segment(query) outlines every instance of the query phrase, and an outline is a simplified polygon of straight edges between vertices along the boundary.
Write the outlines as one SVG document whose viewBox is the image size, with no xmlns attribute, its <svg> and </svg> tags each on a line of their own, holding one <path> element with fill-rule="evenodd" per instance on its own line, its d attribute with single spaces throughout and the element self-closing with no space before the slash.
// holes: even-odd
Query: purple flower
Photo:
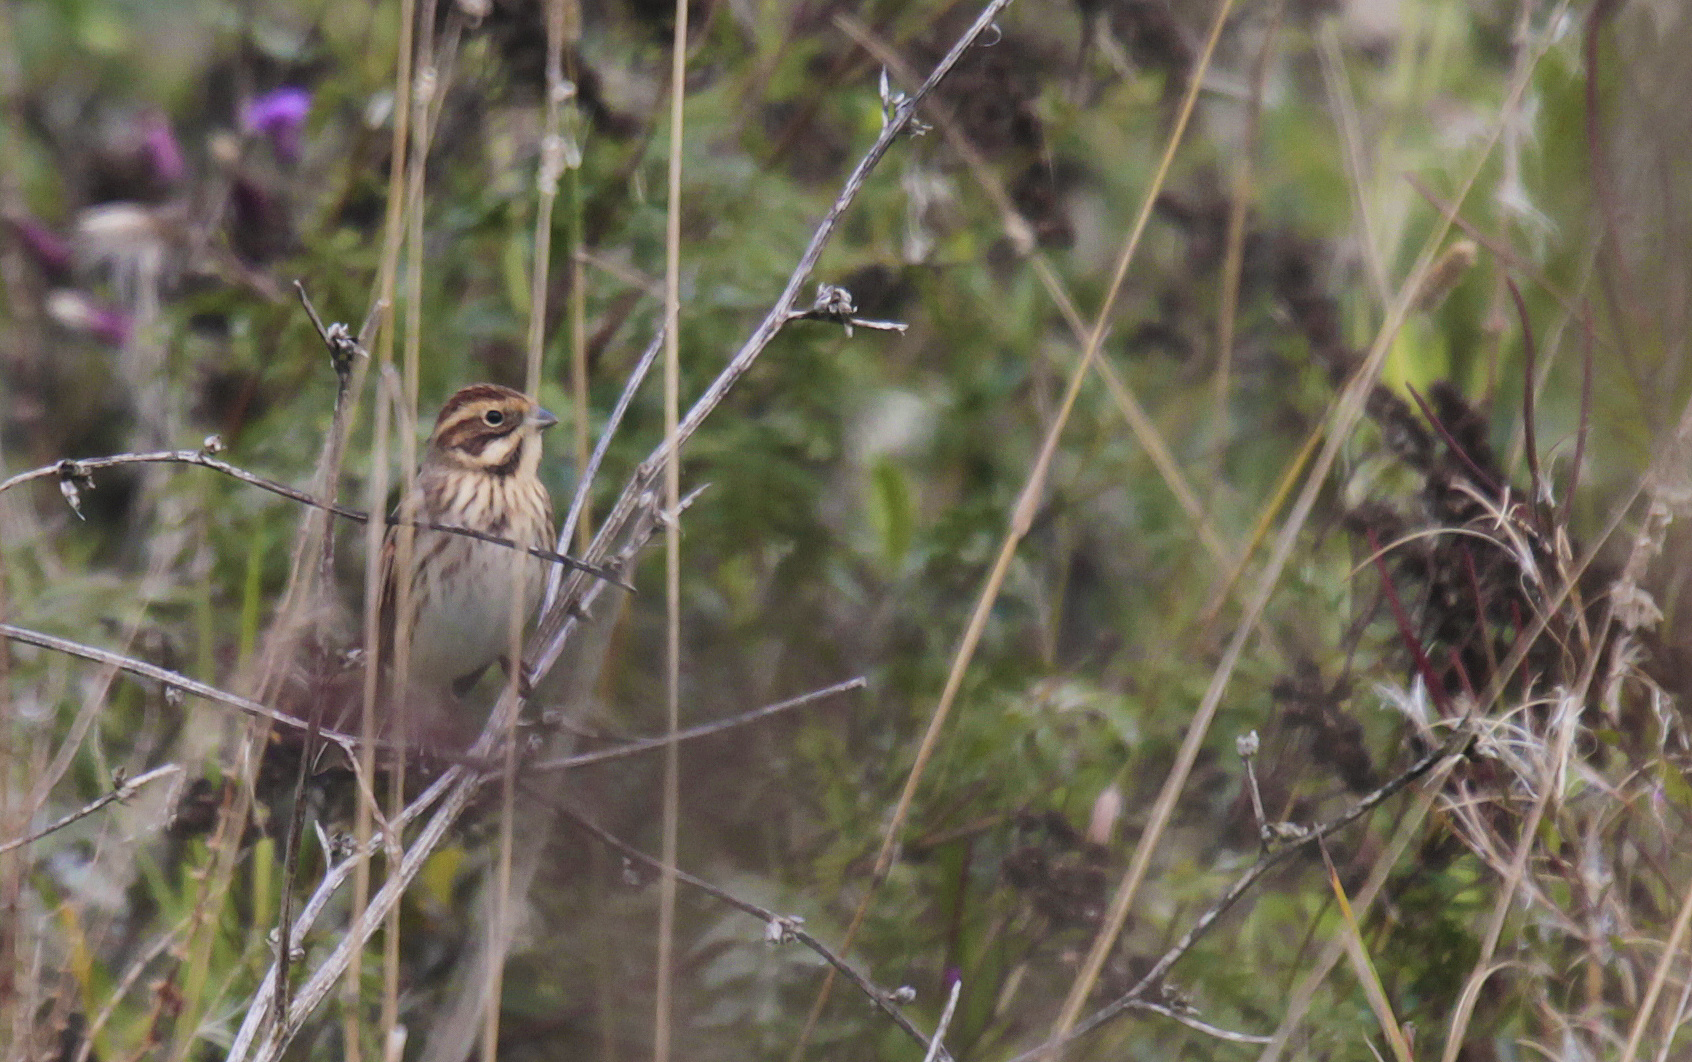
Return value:
<svg viewBox="0 0 1692 1062">
<path fill-rule="evenodd" d="M 182 152 L 168 119 L 164 115 L 155 113 L 144 122 L 143 147 L 155 175 L 165 185 L 175 184 L 186 175 L 186 166 Z"/>
<path fill-rule="evenodd" d="M 284 86 L 261 95 L 247 103 L 242 109 L 241 126 L 244 132 L 263 136 L 269 139 L 278 158 L 290 162 L 298 160 L 301 146 L 300 140 L 302 128 L 311 107 L 311 93 L 304 88 Z"/>
<path fill-rule="evenodd" d="M 29 256 L 49 279 L 61 281 L 69 276 L 72 266 L 72 251 L 68 240 L 37 220 L 23 215 L 9 215 L 6 219 L 16 234 L 19 241 Z"/>
<path fill-rule="evenodd" d="M 97 301 L 82 291 L 71 289 L 59 289 L 49 293 L 46 304 L 48 315 L 65 329 L 87 334 L 112 345 L 122 347 L 128 342 L 133 330 L 133 319 L 124 311 Z"/>
</svg>

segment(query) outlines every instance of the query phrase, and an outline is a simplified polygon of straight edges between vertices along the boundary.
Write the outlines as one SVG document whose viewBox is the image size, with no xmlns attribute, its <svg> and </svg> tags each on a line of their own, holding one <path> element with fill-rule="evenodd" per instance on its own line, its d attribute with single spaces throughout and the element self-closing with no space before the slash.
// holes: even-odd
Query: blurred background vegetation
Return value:
<svg viewBox="0 0 1692 1062">
<path fill-rule="evenodd" d="M 1689 264 L 1692 16 L 1673 0 L 1239 0 L 1224 27 L 1167 181 L 1151 186 L 1218 9 L 1208 0 L 1018 0 L 919 113 L 932 131 L 894 143 L 812 278 L 848 288 L 863 317 L 908 323 L 903 333 L 790 324 L 687 449 L 683 489 L 710 484 L 683 520 L 683 724 L 702 723 L 860 674 L 867 689 L 684 748 L 680 866 L 837 942 L 868 899 L 849 957 L 931 1030 L 954 980 L 963 985 L 946 1044 L 958 1059 L 1009 1059 L 1050 1033 L 1236 626 L 1252 632 L 1089 1004 L 1116 999 L 1259 854 L 1259 830 L 1235 739 L 1253 730 L 1267 818 L 1312 825 L 1396 777 L 1470 712 L 1483 721 L 1470 756 L 1328 840 L 1334 883 L 1314 848 L 1279 865 L 1179 962 L 1158 1000 L 1259 1038 L 1287 1023 L 1287 1058 L 1389 1058 L 1389 1025 L 1418 1059 L 1683 1057 L 1690 964 L 1675 918 L 1687 898 L 1686 638 L 1675 622 L 1686 557 Z M 330 425 L 336 376 L 291 287 L 298 278 L 328 320 L 364 321 L 382 256 L 400 14 L 395 0 L 19 0 L 0 9 L 0 396 L 0 478 L 66 458 L 222 442 L 235 465 L 306 487 Z M 11 1058 L 220 1058 L 269 960 L 282 874 L 274 830 L 246 837 L 227 889 L 205 888 L 213 840 L 175 824 L 191 778 L 245 772 L 242 720 L 62 654 L 0 643 L 0 841 L 25 836 L 161 763 L 183 772 L 0 858 L 0 1040 Z M 954 0 L 697 0 L 690 9 L 682 216 L 682 391 L 696 397 L 770 306 L 842 180 L 882 127 L 881 72 L 909 93 L 980 10 Z M 240 689 L 287 581 L 299 507 L 202 469 L 153 466 L 98 473 L 74 513 L 48 478 L 0 494 L 0 618 Z M 594 436 L 662 316 L 671 5 L 654 0 L 565 3 L 565 172 L 553 218 L 541 401 L 565 417 L 543 472 L 560 508 L 575 486 L 575 424 Z M 419 320 L 421 419 L 465 382 L 523 383 L 545 94 L 546 26 L 537 0 L 419 5 L 439 62 L 422 215 L 422 296 L 394 308 Z M 504 984 L 501 1057 L 639 1059 L 651 1052 L 657 898 L 649 876 L 566 824 L 546 844 Z M 676 1052 L 695 1059 L 810 1058 L 920 1058 L 920 1048 L 844 987 L 802 1034 L 825 967 L 709 897 L 684 892 L 677 938 Z M 1090 372 L 881 882 L 872 865 L 1017 500 L 1084 347 L 1058 297 L 1090 325 L 1146 197 L 1155 204 L 1098 351 L 1113 379 Z M 486 811 L 453 834 L 406 899 L 400 1011 L 415 1056 L 473 926 L 466 914 L 491 858 Z M 663 568 L 653 550 L 614 628 L 593 700 L 570 711 L 596 742 L 662 732 Z M 628 843 L 657 851 L 662 764 L 650 757 L 618 760 L 547 782 Z M 1069 1048 L 1069 1058 L 1250 1058 L 1265 1049 L 1134 1012 Z M 1386 324 L 1382 382 L 1292 534 L 1284 568 L 1270 554 L 1342 391 Z M 659 387 L 642 390 L 592 493 L 601 512 L 663 432 Z M 341 497 L 363 500 L 373 452 L 368 401 L 358 408 Z M 291 1048 L 296 1058 L 347 1057 L 333 1000 Z M 1352 938 L 1369 958 L 1393 1019 L 1372 1006 L 1357 966 L 1321 964 L 1328 942 Z M 341 596 L 360 606 L 363 533 L 342 527 Z M 299 894 L 322 867 L 308 839 Z"/>
</svg>

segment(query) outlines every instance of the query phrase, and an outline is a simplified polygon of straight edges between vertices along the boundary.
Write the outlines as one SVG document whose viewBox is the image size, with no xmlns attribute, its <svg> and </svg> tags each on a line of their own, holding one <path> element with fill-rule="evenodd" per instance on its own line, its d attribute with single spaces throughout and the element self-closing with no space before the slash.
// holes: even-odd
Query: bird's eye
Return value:
<svg viewBox="0 0 1692 1062">
<path fill-rule="evenodd" d="M 484 413 L 483 419 L 486 424 L 490 426 L 496 426 L 500 425 L 504 422 L 505 418 L 503 411 L 496 409 L 490 409 Z"/>
</svg>

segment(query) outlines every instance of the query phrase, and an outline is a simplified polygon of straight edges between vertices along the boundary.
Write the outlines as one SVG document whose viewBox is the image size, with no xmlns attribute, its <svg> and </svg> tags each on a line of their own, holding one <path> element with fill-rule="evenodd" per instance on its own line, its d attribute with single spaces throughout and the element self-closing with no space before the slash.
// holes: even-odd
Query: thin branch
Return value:
<svg viewBox="0 0 1692 1062">
<path fill-rule="evenodd" d="M 898 332 L 902 334 L 909 328 L 905 322 L 865 319 L 857 316 L 857 308 L 850 292 L 842 287 L 826 283 L 819 286 L 813 305 L 810 309 L 789 311 L 787 321 L 812 320 L 832 322 L 842 326 L 848 339 L 852 336 L 854 326 L 874 330 Z"/>
<path fill-rule="evenodd" d="M 877 139 L 850 174 L 838 196 L 819 223 L 778 300 L 742 346 L 679 423 L 674 447 L 683 446 L 788 322 L 797 295 L 810 276 L 846 209 L 853 203 L 871 173 L 895 141 L 906 131 L 918 106 L 950 72 L 1012 0 L 991 0 L 919 88 L 893 106 Z M 613 529 L 628 516 L 628 510 L 637 504 L 646 487 L 655 482 L 672 449 L 668 441 L 659 445 L 641 465 L 602 530 Z"/>
<path fill-rule="evenodd" d="M 1243 1033 L 1221 1028 L 1206 1022 L 1185 1010 L 1146 1000 L 1137 1000 L 1131 1005 L 1133 1009 L 1161 1015 L 1206 1035 L 1229 1042 L 1245 1044 L 1269 1044 L 1274 1038 L 1270 1036 Z"/>
<path fill-rule="evenodd" d="M 235 694 L 215 688 L 164 668 L 111 652 L 33 630 L 0 623 L 0 637 L 108 665 L 212 702 L 228 705 L 253 716 L 305 731 L 312 727 L 308 721 Z M 352 735 L 329 729 L 322 729 L 321 736 L 350 751 L 357 743 Z"/>
<path fill-rule="evenodd" d="M 302 282 L 294 282 L 299 301 L 327 350 L 338 382 L 328 441 L 327 465 L 332 468 L 340 467 L 346 441 L 350 396 L 356 367 L 369 361 L 369 353 L 341 322 L 325 326 Z M 314 705 L 311 722 L 296 766 L 292 801 L 282 845 L 283 873 L 276 928 L 278 955 L 290 955 L 294 946 L 291 937 L 291 912 L 306 805 L 305 793 L 312 763 L 318 754 L 322 716 L 322 705 Z M 328 526 L 326 514 L 319 556 L 317 580 L 321 587 L 333 584 L 336 537 Z M 286 1014 L 288 963 L 278 963 L 278 1018 Z M 323 481 L 321 504 L 334 504 L 338 485 L 338 476 Z M 367 780 L 364 771 L 356 770 L 360 782 Z M 314 684 L 321 685 L 321 672 L 314 675 Z M 374 320 L 374 307 L 365 328 Z"/>
<path fill-rule="evenodd" d="M 332 503 L 321 502 L 307 493 L 247 471 L 212 456 L 221 449 L 221 442 L 212 436 L 204 449 L 127 453 L 94 458 L 68 459 L 15 475 L 0 483 L 0 493 L 27 482 L 56 475 L 68 500 L 76 508 L 79 488 L 88 484 L 93 471 L 136 464 L 170 463 L 186 464 L 209 469 L 307 506 L 361 523 L 370 520 L 369 513 Z M 384 521 L 389 526 L 405 525 L 420 529 L 464 536 L 501 547 L 522 550 L 532 556 L 604 579 L 632 592 L 633 588 L 614 574 L 601 567 L 549 550 L 521 545 L 511 540 L 465 527 L 421 521 L 403 521 L 391 514 Z"/>
<path fill-rule="evenodd" d="M 943 1010 L 923 1062 L 935 1062 L 943 1050 L 943 1038 L 951 1023 L 961 994 L 962 982 L 961 977 L 953 981 L 947 1002 Z"/>
<path fill-rule="evenodd" d="M 678 731 L 673 734 L 650 737 L 603 749 L 539 762 L 531 766 L 530 770 L 545 771 L 569 769 L 625 757 L 716 734 L 773 716 L 837 694 L 864 688 L 867 684 L 865 678 L 859 677 L 724 719 Z"/>
<path fill-rule="evenodd" d="M 1012 1062 L 1032 1062 L 1075 1041 L 1132 1009 L 1155 1010 L 1146 996 L 1159 986 L 1168 972 L 1270 869 L 1302 850 L 1321 841 L 1369 814 L 1379 805 L 1434 769 L 1440 762 L 1461 754 L 1473 735 L 1470 728 L 1459 728 L 1443 746 L 1428 754 L 1400 774 L 1358 801 L 1352 808 L 1329 821 L 1291 838 L 1282 830 L 1283 843 L 1267 851 L 1226 890 L 1124 995 L 1077 1023 L 1063 1039 L 1045 1042 L 1016 1057 Z M 1268 1038 L 1249 1041 L 1265 1043 Z"/>
<path fill-rule="evenodd" d="M 770 941 L 778 943 L 792 939 L 802 944 L 827 962 L 924 1049 L 931 1049 L 934 1041 L 924 1035 L 906 1015 L 894 1005 L 897 993 L 880 988 L 853 967 L 842 957 L 802 928 L 802 918 L 781 915 L 731 894 L 709 882 L 673 867 L 675 879 L 765 923 Z M 581 814 L 567 807 L 559 807 L 559 811 L 571 822 L 628 858 L 660 871 L 666 869 L 661 861 L 629 845 Z M 951 1056 L 942 1048 L 932 1057 L 945 1062 L 950 1062 Z"/>
<path fill-rule="evenodd" d="M 589 460 L 581 471 L 571 505 L 558 537 L 559 551 L 567 549 L 582 516 L 594 481 L 611 442 L 636 394 L 663 347 L 664 333 L 661 328 L 649 344 L 624 386 Z M 550 609 L 561 582 L 562 571 L 551 569 L 542 611 L 544 616 Z"/>
<path fill-rule="evenodd" d="M 180 765 L 167 764 L 150 770 L 131 780 L 114 778 L 114 789 L 80 809 L 31 834 L 0 844 L 0 855 L 33 843 L 116 802 L 126 801 L 145 785 L 160 778 L 180 772 Z"/>
</svg>

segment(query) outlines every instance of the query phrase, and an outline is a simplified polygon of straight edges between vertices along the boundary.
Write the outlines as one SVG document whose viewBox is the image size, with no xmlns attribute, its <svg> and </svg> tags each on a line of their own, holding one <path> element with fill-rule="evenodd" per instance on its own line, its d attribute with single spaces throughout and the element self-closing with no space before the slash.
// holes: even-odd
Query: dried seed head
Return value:
<svg viewBox="0 0 1692 1062">
<path fill-rule="evenodd" d="M 1418 291 L 1415 302 L 1416 309 L 1426 312 L 1436 309 L 1475 263 L 1478 253 L 1477 245 L 1471 240 L 1460 239 L 1449 246 L 1428 270 Z"/>
</svg>

